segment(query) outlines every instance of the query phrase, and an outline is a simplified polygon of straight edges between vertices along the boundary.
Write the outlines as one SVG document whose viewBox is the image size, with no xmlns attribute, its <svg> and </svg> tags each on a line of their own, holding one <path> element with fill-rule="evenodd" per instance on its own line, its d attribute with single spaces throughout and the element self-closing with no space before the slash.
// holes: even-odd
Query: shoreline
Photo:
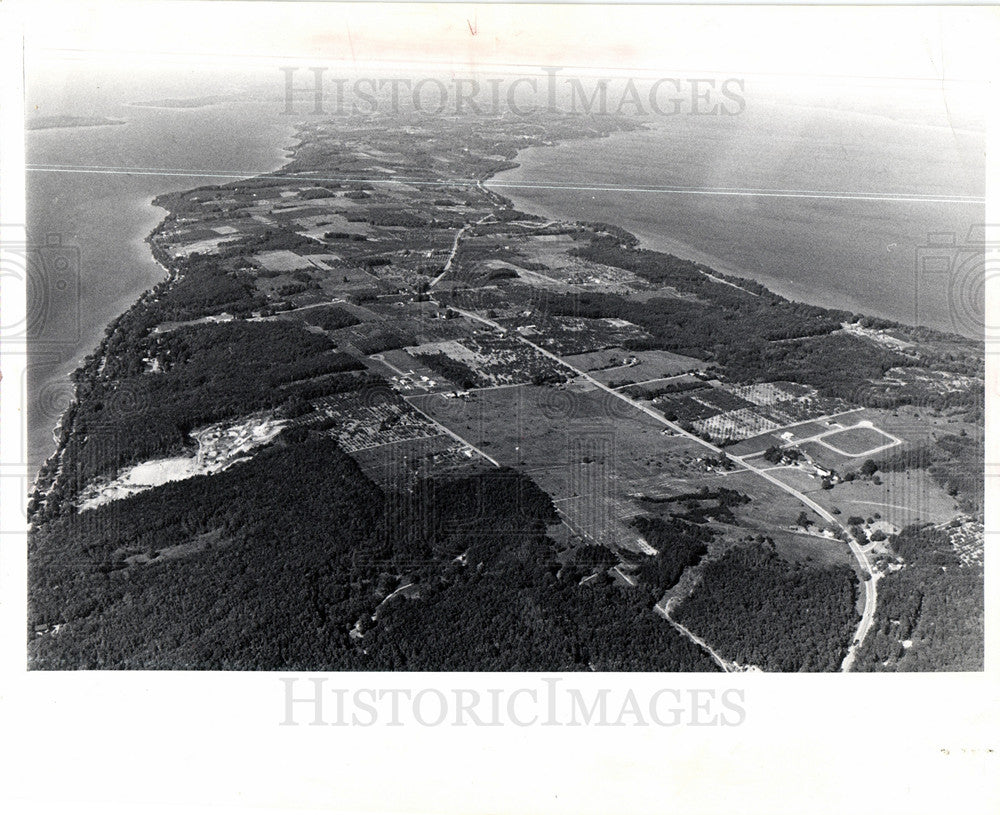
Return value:
<svg viewBox="0 0 1000 815">
<path fill-rule="evenodd" d="M 490 186 L 490 181 L 506 173 L 524 168 L 517 160 L 524 150 L 555 146 L 572 141 L 590 141 L 585 139 L 552 140 L 549 144 L 518 149 L 510 160 L 512 166 L 486 173 L 475 182 L 477 186 L 492 197 L 518 211 L 543 217 L 551 217 L 520 207 L 517 201 Z M 178 272 L 169 268 L 153 253 L 152 240 L 167 220 L 165 215 L 142 240 L 147 246 L 151 259 L 164 272 L 164 276 L 142 291 L 135 301 L 105 326 L 104 336 L 107 337 L 107 329 L 154 292 L 157 286 L 170 283 L 179 278 Z M 274 175 L 295 161 L 296 150 L 302 145 L 301 132 L 304 122 L 288 125 L 293 129 L 288 146 L 278 146 L 283 155 L 275 168 L 211 186 L 221 187 Z M 803 303 L 834 311 L 843 311 L 859 316 L 877 316 L 847 308 L 797 300 L 784 294 L 750 275 L 721 270 L 700 261 L 688 258 L 694 262 L 709 268 L 717 275 L 720 282 L 729 282 L 728 277 L 762 286 L 771 293 L 790 301 Z M 945 332 L 927 326 L 902 323 L 894 318 L 877 318 L 903 330 L 923 330 L 940 336 L 969 341 L 975 339 L 951 332 Z M 674 253 L 654 248 L 655 241 L 617 225 L 612 225 L 635 240 L 635 248 L 667 254 Z M 78 383 L 74 383 L 72 399 L 52 430 L 54 436 L 62 432 L 65 418 L 77 402 Z M 63 444 L 55 437 L 56 448 L 45 460 L 32 480 L 34 492 L 42 470 L 54 458 L 62 454 Z M 68 376 L 72 380 L 83 367 L 84 360 L 102 347 L 103 338 L 95 348 L 81 356 Z M 558 216 L 551 219 L 566 222 L 595 225 L 599 222 Z M 170 194 L 161 192 L 148 201 L 148 206 L 161 209 L 169 214 L 169 210 L 155 203 L 161 195 Z M 599 134 L 596 139 L 608 139 L 616 133 Z M 648 126 L 641 122 L 637 130 L 647 130 Z M 199 188 L 195 186 L 179 192 L 184 193 Z M 634 131 L 615 131 L 622 134 Z M 54 476 L 49 488 L 56 482 Z"/>
<path fill-rule="evenodd" d="M 767 274 L 756 274 L 686 242 L 682 237 L 649 233 L 648 229 L 638 229 L 614 224 L 637 240 L 636 248 L 667 254 L 705 266 L 722 275 L 763 286 L 772 293 L 790 301 L 834 311 L 844 311 L 860 316 L 874 318 L 908 331 L 918 330 L 968 341 L 983 342 L 983 337 L 977 334 L 963 333 L 896 316 L 889 308 L 879 307 L 840 289 L 827 290 L 818 289 L 809 282 Z M 504 194 L 501 190 L 533 189 L 536 185 L 527 176 L 506 181 L 504 177 L 526 172 L 525 163 L 521 158 L 524 151 L 543 150 L 542 146 L 529 146 L 518 151 L 515 166 L 501 170 L 482 182 L 491 192 L 502 197 L 519 211 L 552 220 L 583 223 L 595 223 L 591 218 L 573 216 L 573 201 L 567 197 L 560 199 L 556 207 L 516 194 Z M 619 131 L 603 137 L 624 136 L 633 131 Z M 656 129 L 645 124 L 640 130 Z M 491 181 L 499 182 L 501 186 L 491 186 Z M 558 146 L 559 141 L 543 147 Z M 609 188 L 601 192 L 615 192 Z"/>
<path fill-rule="evenodd" d="M 152 229 L 147 232 L 145 226 L 130 239 L 138 245 L 144 246 L 149 259 L 163 274 L 142 290 L 130 304 L 104 325 L 100 340 L 88 349 L 79 349 L 69 371 L 59 378 L 72 383 L 72 395 L 66 408 L 60 415 L 51 429 L 51 437 L 56 447 L 40 461 L 36 470 L 31 476 L 29 495 L 36 493 L 43 469 L 62 454 L 63 445 L 60 439 L 66 416 L 78 402 L 78 384 L 74 379 L 83 368 L 87 358 L 99 351 L 108 333 L 108 329 L 138 304 L 144 301 L 159 285 L 172 282 L 177 277 L 177 273 L 168 268 L 156 255 L 152 246 L 152 239 L 165 223 L 169 210 L 155 203 L 158 198 L 167 193 L 158 193 L 150 198 L 143 197 L 143 206 L 153 210 L 161 210 L 164 214 L 158 217 Z M 298 125 L 290 126 L 293 132 L 287 136 L 277 148 L 282 154 L 276 161 L 276 167 L 226 182 L 238 183 L 277 173 L 293 161 L 295 149 L 301 144 Z M 56 480 L 54 476 L 52 481 L 40 495 L 44 498 Z"/>
<path fill-rule="evenodd" d="M 614 224 L 636 239 L 636 248 L 668 254 L 710 267 L 716 272 L 765 286 L 771 292 L 788 300 L 827 309 L 858 313 L 854 304 L 819 302 L 815 300 L 799 299 L 799 294 L 784 286 L 782 282 L 771 279 L 763 280 L 742 269 L 737 268 L 710 253 L 698 250 L 678 238 L 652 235 Z M 501 197 L 517 210 L 551 220 L 587 223 L 558 212 L 547 206 L 535 201 L 526 202 L 504 194 L 490 184 L 490 180 L 499 180 L 502 175 L 524 169 L 523 162 L 517 162 L 516 166 L 502 170 L 482 181 L 483 185 L 493 193 Z M 532 188 L 531 184 L 526 182 L 506 185 L 511 189 Z M 795 281 L 783 281 L 797 289 Z M 878 318 L 899 322 L 892 317 Z M 543 149 L 536 147 L 529 147 L 524 150 Z M 913 324 L 913 328 L 926 327 Z"/>
</svg>

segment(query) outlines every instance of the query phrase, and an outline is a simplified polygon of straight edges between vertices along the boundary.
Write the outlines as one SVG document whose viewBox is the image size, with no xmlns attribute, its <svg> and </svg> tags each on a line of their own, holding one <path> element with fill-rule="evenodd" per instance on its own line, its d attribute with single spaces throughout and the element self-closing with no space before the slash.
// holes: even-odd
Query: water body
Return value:
<svg viewBox="0 0 1000 815">
<path fill-rule="evenodd" d="M 777 292 L 796 299 L 976 335 L 975 316 L 982 314 L 982 290 L 974 274 L 916 278 L 916 254 L 932 234 L 953 233 L 960 248 L 972 226 L 983 222 L 983 205 L 950 202 L 716 195 L 693 194 L 707 188 L 787 190 L 933 196 L 983 196 L 983 138 L 978 129 L 926 123 L 921 116 L 897 119 L 870 113 L 834 111 L 820 107 L 761 105 L 749 99 L 745 114 L 734 117 L 681 116 L 654 122 L 651 130 L 521 151 L 518 168 L 494 178 L 492 186 L 526 210 L 555 218 L 614 222 L 636 233 L 646 245 L 760 280 Z M 143 240 L 165 213 L 150 204 L 155 195 L 278 169 L 293 142 L 293 122 L 283 115 L 283 77 L 272 72 L 254 76 L 157 69 L 127 73 L 61 64 L 28 71 L 28 109 L 41 115 L 100 116 L 126 120 L 124 125 L 36 130 L 27 132 L 29 238 L 62 246 L 72 262 L 69 273 L 45 274 L 29 295 L 29 313 L 41 315 L 34 328 L 25 391 L 30 431 L 25 455 L 32 473 L 53 450 L 52 429 L 71 398 L 70 374 L 99 341 L 107 324 L 163 276 Z M 200 108 L 134 104 L 207 97 L 216 101 Z"/>
<path fill-rule="evenodd" d="M 164 276 L 143 240 L 166 213 L 151 203 L 155 195 L 272 171 L 283 165 L 293 140 L 293 124 L 281 113 L 280 76 L 268 77 L 270 84 L 213 74 L 194 76 L 188 71 L 135 76 L 88 67 L 83 71 L 54 70 L 47 76 L 28 74 L 28 114 L 102 116 L 126 121 L 123 125 L 28 130 L 26 137 L 28 234 L 30 242 L 49 244 L 41 256 L 50 258 L 43 274 L 29 285 L 29 314 L 34 315 L 26 391 L 29 437 L 25 454 L 32 474 L 54 448 L 52 430 L 69 401 L 73 390 L 68 376 L 99 342 L 107 325 Z M 171 99 L 192 99 L 217 96 L 214 103 L 197 107 L 136 106 Z M 71 262 L 57 271 L 52 261 L 61 255 Z"/>
<path fill-rule="evenodd" d="M 919 109 L 900 114 L 757 102 L 748 96 L 746 112 L 738 116 L 680 116 L 653 121 L 649 130 L 525 150 L 518 155 L 519 167 L 493 178 L 491 188 L 513 199 L 520 209 L 550 218 L 614 223 L 638 235 L 644 246 L 703 262 L 721 271 L 752 278 L 788 298 L 981 338 L 983 321 L 982 250 L 968 244 L 970 230 L 984 222 L 984 205 L 960 200 L 985 196 L 984 135 L 974 127 L 957 127 L 945 116 L 932 125 Z M 934 271 L 921 258 L 942 255 L 956 260 L 950 272 Z M 953 239 L 954 247 L 927 248 Z"/>
</svg>

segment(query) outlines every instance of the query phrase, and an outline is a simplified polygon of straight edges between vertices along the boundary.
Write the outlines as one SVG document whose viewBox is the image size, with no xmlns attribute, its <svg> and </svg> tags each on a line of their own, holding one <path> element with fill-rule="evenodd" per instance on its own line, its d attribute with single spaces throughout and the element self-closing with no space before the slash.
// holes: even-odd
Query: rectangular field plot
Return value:
<svg viewBox="0 0 1000 815">
<path fill-rule="evenodd" d="M 656 379 L 704 369 L 708 367 L 707 363 L 692 357 L 688 357 L 658 350 L 626 352 L 619 367 L 596 370 L 591 375 L 604 384 L 618 383 L 617 384 L 642 382 L 652 379 Z"/>
<path fill-rule="evenodd" d="M 866 456 L 874 454 L 897 445 L 900 441 L 875 427 L 869 423 L 859 423 L 858 425 L 823 435 L 819 440 L 821 444 L 831 448 L 835 451 L 849 457 Z"/>
<path fill-rule="evenodd" d="M 565 381 L 575 376 L 572 370 L 516 338 L 487 334 L 480 334 L 473 337 L 429 343 L 405 349 L 415 358 L 453 381 L 457 378 L 466 380 L 458 383 L 466 387 L 490 387 L 519 384 L 535 381 Z"/>
<path fill-rule="evenodd" d="M 760 406 L 769 406 L 779 403 L 803 398 L 815 393 L 811 388 L 796 383 L 786 382 L 769 382 L 747 385 L 735 386 L 731 388 L 734 393 L 744 399 Z"/>
<path fill-rule="evenodd" d="M 283 272 L 316 268 L 313 263 L 304 257 L 288 250 L 272 250 L 259 253 L 253 256 L 253 260 L 268 271 L 277 272 Z"/>
<path fill-rule="evenodd" d="M 455 390 L 457 386 L 437 372 L 418 361 L 402 350 L 388 350 L 365 358 L 364 362 L 369 369 L 384 377 L 396 391 L 404 395 Z"/>
<path fill-rule="evenodd" d="M 767 434 L 758 435 L 727 447 L 726 451 L 732 455 L 741 456 L 752 456 L 762 454 L 769 448 L 773 446 L 782 446 L 785 442 L 778 434 L 772 433 L 765 433 Z"/>
<path fill-rule="evenodd" d="M 386 444 L 354 452 L 352 456 L 368 477 L 385 489 L 404 490 L 419 478 L 445 473 L 454 474 L 471 470 L 477 466 L 493 467 L 468 447 L 458 442 L 448 435 L 441 435 L 408 440 L 392 444 Z"/>
<path fill-rule="evenodd" d="M 699 445 L 681 437 L 663 435 L 663 425 L 630 404 L 592 386 L 574 384 L 570 386 L 547 387 L 530 385 L 474 392 L 464 400 L 436 395 L 409 396 L 411 403 L 503 465 L 517 467 L 534 479 L 552 498 L 566 522 L 585 539 L 612 547 L 642 551 L 646 545 L 627 522 L 639 510 L 634 500 L 636 485 L 658 475 L 685 474 L 683 460 L 705 452 Z"/>
<path fill-rule="evenodd" d="M 324 397 L 316 402 L 318 413 L 334 423 L 331 429 L 346 452 L 353 453 L 384 445 L 417 439 L 434 437 L 442 434 L 441 428 L 415 410 L 404 400 L 388 391 L 372 391 Z"/>
<path fill-rule="evenodd" d="M 622 347 L 611 347 L 594 351 L 564 356 L 565 361 L 582 370 L 589 372 L 593 372 L 611 368 L 621 368 L 629 358 L 636 355 Z"/>
<path fill-rule="evenodd" d="M 836 429 L 840 426 L 832 420 L 828 422 L 817 422 L 811 421 L 789 427 L 788 430 L 791 435 L 790 441 L 794 443 L 800 441 L 804 441 L 816 436 L 824 434 Z"/>
<path fill-rule="evenodd" d="M 847 410 L 850 406 L 840 399 L 820 396 L 815 389 L 796 383 L 780 381 L 747 385 L 724 385 L 723 387 L 738 397 L 757 406 L 761 415 L 781 426 L 797 423 Z"/>
<path fill-rule="evenodd" d="M 782 428 L 790 428 L 793 436 L 801 438 L 803 434 L 792 427 L 811 423 L 817 432 L 836 429 L 814 421 L 849 411 L 849 405 L 841 400 L 819 396 L 814 389 L 792 383 L 780 382 L 749 385 L 736 385 L 713 382 L 691 387 L 680 384 L 667 383 L 654 391 L 654 404 L 671 420 L 692 423 L 696 431 L 708 434 L 716 442 L 741 442 L 763 434 L 773 434 L 776 438 Z M 749 444 L 739 450 L 737 454 L 760 452 L 755 445 Z M 780 443 L 793 440 L 784 438 Z"/>
<path fill-rule="evenodd" d="M 779 425 L 749 409 L 744 408 L 725 412 L 693 423 L 697 430 L 707 432 L 713 439 L 743 439 L 777 429 Z"/>
</svg>

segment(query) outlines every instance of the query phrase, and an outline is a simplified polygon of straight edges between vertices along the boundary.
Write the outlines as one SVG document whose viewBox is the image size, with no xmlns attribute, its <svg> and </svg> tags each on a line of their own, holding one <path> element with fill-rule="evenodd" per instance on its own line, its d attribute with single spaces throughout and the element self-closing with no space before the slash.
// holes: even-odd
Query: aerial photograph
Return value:
<svg viewBox="0 0 1000 815">
<path fill-rule="evenodd" d="M 103 670 L 467 672 L 980 672 L 984 670 L 984 538 L 985 246 L 1000 237 L 986 228 L 986 100 L 981 81 L 962 70 L 963 49 L 951 41 L 947 61 L 925 51 L 924 14 L 877 11 L 893 28 L 892 46 L 824 55 L 806 40 L 769 48 L 737 36 L 750 9 L 729 9 L 726 30 L 661 33 L 635 23 L 645 11 L 574 8 L 558 38 L 531 20 L 545 9 L 397 8 L 391 17 L 355 7 L 317 9 L 310 28 L 256 3 L 267 24 L 242 22 L 218 9 L 186 44 L 169 12 L 119 47 L 127 58 L 44 34 L 25 37 L 25 146 L 28 255 L 27 445 L 27 666 L 30 671 Z M 823 9 L 799 9 L 799 30 L 840 24 Z M 937 9 L 934 24 L 962 32 L 976 20 Z"/>
</svg>

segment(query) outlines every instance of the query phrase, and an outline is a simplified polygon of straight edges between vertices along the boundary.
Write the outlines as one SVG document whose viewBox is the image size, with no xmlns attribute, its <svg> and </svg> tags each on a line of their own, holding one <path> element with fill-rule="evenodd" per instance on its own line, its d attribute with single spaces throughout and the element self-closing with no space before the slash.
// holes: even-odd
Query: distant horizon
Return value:
<svg viewBox="0 0 1000 815">
<path fill-rule="evenodd" d="M 384 59 L 421 64 L 500 66 L 551 64 L 595 68 L 627 65 L 631 69 L 661 72 L 676 69 L 764 75 L 906 78 L 938 81 L 979 80 L 984 76 L 986 47 L 995 39 L 997 21 L 987 8 L 855 7 L 715 7 L 615 5 L 613 16 L 600 4 L 575 5 L 571 15 L 559 4 L 498 4 L 240 3 L 204 4 L 152 2 L 116 4 L 37 2 L 14 7 L 25 15 L 27 56 L 39 51 L 141 56 L 144 61 L 157 57 L 276 58 L 343 60 L 357 66 Z M 308 29 L 302 28 L 297 12 L 308 13 Z M 885 48 L 885 37 L 891 33 L 893 48 Z M 816 47 L 834 41 L 837 49 Z M 788 29 L 794 29 L 802 36 L 789 38 Z"/>
</svg>

